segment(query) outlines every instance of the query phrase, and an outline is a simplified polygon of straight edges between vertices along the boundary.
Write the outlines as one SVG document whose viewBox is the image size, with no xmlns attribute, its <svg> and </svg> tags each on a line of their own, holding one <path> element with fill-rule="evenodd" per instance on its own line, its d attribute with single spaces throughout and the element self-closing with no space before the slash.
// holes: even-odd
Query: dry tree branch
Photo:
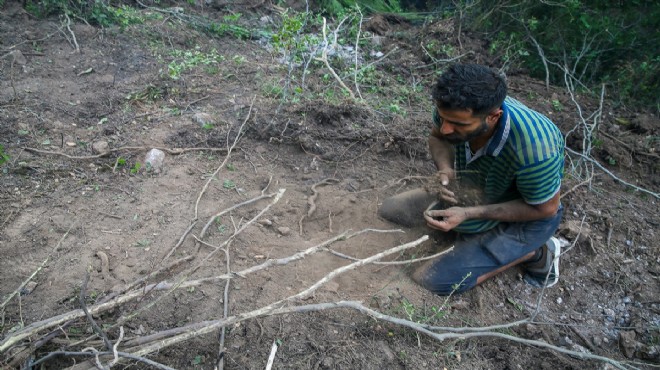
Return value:
<svg viewBox="0 0 660 370">
<path fill-rule="evenodd" d="M 203 228 L 200 234 L 199 238 L 202 239 L 204 238 L 208 229 L 217 218 L 233 210 L 243 206 L 248 205 L 257 201 L 267 198 L 271 198 L 278 193 L 267 194 L 263 194 L 263 193 L 259 196 L 237 204 L 223 210 L 215 215 L 211 216 Z"/>
<path fill-rule="evenodd" d="M 277 340 L 274 340 L 272 344 L 270 353 L 267 362 L 265 369 L 266 370 L 271 370 L 274 362 L 275 357 L 278 347 Z"/>
<path fill-rule="evenodd" d="M 199 203 L 203 195 L 206 191 L 209 185 L 213 180 L 218 173 L 225 165 L 229 159 L 232 151 L 235 148 L 238 141 L 240 139 L 242 130 L 251 116 L 251 113 L 253 109 L 254 103 L 256 99 L 256 94 L 252 100 L 249 109 L 248 113 L 242 124 L 239 127 L 238 131 L 234 140 L 231 145 L 227 141 L 227 153 L 223 161 L 209 178 L 203 187 L 199 194 L 195 204 L 194 220 L 198 220 L 198 209 Z"/>
<path fill-rule="evenodd" d="M 30 364 L 31 368 L 35 368 L 36 366 L 45 362 L 53 358 L 61 356 L 66 357 L 80 357 L 105 356 L 116 355 L 117 357 L 121 357 L 137 361 L 150 365 L 158 369 L 165 370 L 176 370 L 168 366 L 156 362 L 143 357 L 137 356 L 124 352 L 92 352 L 84 351 L 80 352 L 60 351 L 50 352 L 49 354 Z"/>
<path fill-rule="evenodd" d="M 184 284 L 190 275 L 197 271 L 203 264 L 222 248 L 226 246 L 230 243 L 243 231 L 259 218 L 280 200 L 287 189 L 281 188 L 274 196 L 272 201 L 254 217 L 244 224 L 241 228 L 237 230 L 226 240 L 212 251 L 197 264 L 186 271 L 180 274 L 181 276 L 176 284 L 172 285 L 167 292 L 157 298 L 153 301 L 137 310 L 121 317 L 117 321 L 113 326 L 114 327 L 122 324 L 150 308 Z"/>
<path fill-rule="evenodd" d="M 85 301 L 85 297 L 88 283 L 89 279 L 89 271 L 87 271 L 81 287 L 79 297 L 79 301 L 81 308 L 95 333 L 101 337 L 105 346 L 107 350 L 111 351 L 113 350 L 113 346 L 105 333 L 97 324 L 88 310 Z"/>
<path fill-rule="evenodd" d="M 184 282 L 179 288 L 189 288 L 216 281 L 240 277 L 275 266 L 285 265 L 315 253 L 340 240 L 346 240 L 368 232 L 384 233 L 391 232 L 404 232 L 399 229 L 387 230 L 366 229 L 350 234 L 344 232 L 319 244 L 287 257 L 267 260 L 263 263 L 240 271 L 236 271 L 230 274 L 226 274 Z M 3 353 L 20 341 L 44 330 L 62 325 L 68 321 L 84 317 L 84 313 L 80 308 L 49 318 L 35 322 L 16 332 L 4 338 L 0 343 L 0 353 Z M 112 300 L 89 307 L 90 313 L 94 315 L 110 310 L 150 292 L 167 290 L 172 288 L 175 284 L 165 281 L 148 285 L 140 289 L 130 291 L 124 294 L 113 296 Z"/>
<path fill-rule="evenodd" d="M 363 98 L 359 89 L 358 78 L 358 58 L 359 42 L 361 33 L 361 29 L 363 21 L 363 15 L 360 8 L 359 4 L 356 3 L 356 8 L 360 16 L 357 32 L 355 46 L 355 65 L 354 80 L 356 91 L 361 100 Z"/>
<path fill-rule="evenodd" d="M 323 19 L 323 32 L 324 46 L 322 50 L 322 54 L 321 58 L 315 58 L 315 59 L 324 63 L 337 82 L 341 85 L 341 87 L 347 91 L 352 99 L 356 100 L 355 95 L 351 89 L 347 87 L 331 66 L 328 59 L 328 50 L 329 46 L 327 35 L 327 22 L 325 16 Z M 340 22 L 340 24 L 335 31 L 335 45 L 336 43 L 337 33 L 341 25 L 345 19 Z"/>
<path fill-rule="evenodd" d="M 400 245 L 369 257 L 352 263 L 334 270 L 306 289 L 296 294 L 255 310 L 219 320 L 207 321 L 204 326 L 193 330 L 189 330 L 182 333 L 166 339 L 162 339 L 153 344 L 149 344 L 133 350 L 135 355 L 142 356 L 172 345 L 188 340 L 201 335 L 207 334 L 223 326 L 225 326 L 253 318 L 269 315 L 287 303 L 306 297 L 327 282 L 336 276 L 343 273 L 395 253 L 415 247 L 429 239 L 428 235 L 424 235 L 415 241 Z"/>
<path fill-rule="evenodd" d="M 106 157 L 115 152 L 127 150 L 147 150 L 152 147 L 136 146 L 126 146 L 123 147 L 111 149 L 106 152 L 90 156 L 74 156 L 59 152 L 43 150 L 29 147 L 22 147 L 22 149 L 30 152 L 42 154 L 57 155 L 70 159 L 79 160 L 83 160 L 96 159 Z M 227 150 L 226 148 L 208 148 L 204 147 L 194 148 L 174 148 L 154 147 L 152 148 L 158 149 L 173 155 L 178 155 L 192 151 L 221 151 L 223 152 Z"/>
<path fill-rule="evenodd" d="M 78 53 L 80 53 L 80 49 L 78 44 L 77 41 L 75 33 L 74 33 L 70 27 L 71 23 L 71 21 L 68 14 L 65 11 L 65 16 L 67 20 L 67 22 L 66 26 L 72 37 L 72 41 L 75 46 L 75 51 Z"/>
<path fill-rule="evenodd" d="M 391 261 L 377 262 L 373 262 L 374 265 L 406 265 L 423 261 L 435 258 L 440 256 L 454 249 L 454 245 L 446 250 L 432 255 L 413 259 L 401 261 Z M 355 261 L 358 261 L 359 259 L 328 248 L 329 252 L 339 257 Z"/>
<path fill-rule="evenodd" d="M 184 241 L 186 238 L 190 233 L 196 224 L 198 222 L 194 220 L 184 232 L 177 243 L 174 246 L 168 253 L 161 261 L 161 263 L 168 259 Z"/>
<path fill-rule="evenodd" d="M 656 198 L 660 198 L 660 194 L 651 191 L 640 187 L 621 179 L 615 175 L 610 171 L 603 166 L 596 160 L 582 153 L 580 153 L 566 146 L 566 150 L 572 154 L 578 155 L 583 159 L 590 162 L 604 172 L 610 176 L 615 180 L 625 185 L 634 189 L 648 194 Z"/>
</svg>

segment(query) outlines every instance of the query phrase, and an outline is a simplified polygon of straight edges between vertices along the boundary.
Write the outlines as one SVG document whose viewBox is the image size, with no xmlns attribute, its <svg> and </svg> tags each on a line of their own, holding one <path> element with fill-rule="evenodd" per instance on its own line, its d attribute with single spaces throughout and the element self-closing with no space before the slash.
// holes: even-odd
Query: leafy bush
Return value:
<svg viewBox="0 0 660 370">
<path fill-rule="evenodd" d="M 79 0 L 27 0 L 25 3 L 25 9 L 32 14 L 41 18 L 56 14 L 64 14 L 81 18 L 86 20 L 92 24 L 96 24 L 105 27 L 112 25 L 117 25 L 123 28 L 132 24 L 138 24 L 144 22 L 139 14 L 135 9 L 125 5 L 118 7 L 111 6 L 108 1 L 98 0 L 89 1 Z"/>
<path fill-rule="evenodd" d="M 503 64 L 511 61 L 506 59 L 514 56 L 518 58 L 517 62 L 527 67 L 534 76 L 544 77 L 546 72 L 534 40 L 538 43 L 549 63 L 550 78 L 554 83 L 563 84 L 565 71 L 588 86 L 597 86 L 603 83 L 610 85 L 610 93 L 618 93 L 621 101 L 637 105 L 658 106 L 660 97 L 659 85 L 660 62 L 658 58 L 660 41 L 660 2 L 653 0 L 610 1 L 604 0 L 560 0 L 552 2 L 499 0 L 488 2 L 475 2 L 471 0 L 454 1 L 462 17 L 463 26 L 470 30 L 482 32 L 490 39 L 493 51 L 499 51 Z"/>
</svg>

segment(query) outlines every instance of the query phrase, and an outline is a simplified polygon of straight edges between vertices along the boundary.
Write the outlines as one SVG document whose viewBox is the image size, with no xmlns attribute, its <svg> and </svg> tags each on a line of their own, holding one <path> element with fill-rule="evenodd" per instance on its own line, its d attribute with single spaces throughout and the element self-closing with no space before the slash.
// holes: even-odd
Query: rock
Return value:
<svg viewBox="0 0 660 370">
<path fill-rule="evenodd" d="M 603 314 L 607 317 L 610 318 L 614 318 L 615 314 L 614 310 L 607 308 L 603 310 Z"/>
<path fill-rule="evenodd" d="M 395 362 L 396 358 L 396 357 L 391 349 L 388 344 L 384 341 L 378 341 L 377 344 L 378 346 L 381 350 L 384 355 L 385 358 L 387 358 L 388 362 Z"/>
<path fill-rule="evenodd" d="M 29 281 L 20 291 L 20 295 L 27 295 L 33 292 L 37 285 L 37 283 L 33 281 Z"/>
<path fill-rule="evenodd" d="M 591 233 L 591 229 L 589 225 L 585 222 L 583 224 L 581 220 L 568 220 L 560 225 L 560 229 L 563 235 L 565 235 L 568 239 L 573 240 L 579 235 L 580 235 L 579 241 L 588 241 Z"/>
<path fill-rule="evenodd" d="M 144 160 L 145 166 L 146 164 L 148 170 L 152 171 L 155 173 L 160 173 L 163 167 L 165 157 L 165 153 L 163 151 L 154 148 L 149 151 L 146 155 Z"/>
<path fill-rule="evenodd" d="M 12 59 L 13 63 L 20 65 L 25 65 L 27 64 L 27 60 L 20 50 L 15 50 L 11 52 L 6 54 L 5 53 L 5 58 L 9 58 L 10 56 Z"/>
<path fill-rule="evenodd" d="M 199 112 L 195 114 L 194 114 L 192 118 L 192 120 L 198 124 L 203 127 L 207 125 L 211 125 L 215 122 L 214 121 L 213 117 L 209 114 L 207 113 Z"/>
<path fill-rule="evenodd" d="M 95 153 L 100 154 L 104 154 L 109 152 L 109 144 L 105 141 L 97 141 L 92 144 L 92 148 Z"/>
<path fill-rule="evenodd" d="M 650 346 L 643 345 L 638 352 L 639 357 L 647 361 L 651 361 L 656 363 L 660 363 L 660 345 Z"/>
<path fill-rule="evenodd" d="M 289 227 L 278 227 L 277 230 L 282 236 L 286 236 L 290 234 L 291 231 Z"/>
<path fill-rule="evenodd" d="M 624 355 L 628 358 L 632 358 L 634 355 L 638 344 L 635 339 L 636 335 L 634 331 L 621 331 L 619 334 L 619 346 Z"/>
<path fill-rule="evenodd" d="M 268 219 L 265 219 L 258 221 L 258 223 L 264 226 L 272 226 L 272 221 L 271 221 Z"/>
</svg>

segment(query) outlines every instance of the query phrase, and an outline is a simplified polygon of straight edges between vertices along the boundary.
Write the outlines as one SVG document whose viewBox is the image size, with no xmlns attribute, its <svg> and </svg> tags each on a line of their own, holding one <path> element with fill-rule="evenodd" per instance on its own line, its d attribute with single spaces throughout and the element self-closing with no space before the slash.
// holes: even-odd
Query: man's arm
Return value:
<svg viewBox="0 0 660 370">
<path fill-rule="evenodd" d="M 487 219 L 505 222 L 521 222 L 532 221 L 550 217 L 556 214 L 559 207 L 560 199 L 560 194 L 558 191 L 549 201 L 536 205 L 531 205 L 526 203 L 521 199 L 511 201 L 503 203 L 477 206 L 471 207 L 452 207 L 445 210 L 434 210 L 426 211 L 424 215 L 428 225 L 433 228 L 443 231 L 449 231 L 464 221 L 470 219 Z"/>
<path fill-rule="evenodd" d="M 454 177 L 454 146 L 446 141 L 441 139 L 440 130 L 438 127 L 433 127 L 428 139 L 429 149 L 432 158 L 440 174 L 444 175 L 446 176 L 441 176 L 442 185 L 447 185 L 450 179 Z"/>
</svg>

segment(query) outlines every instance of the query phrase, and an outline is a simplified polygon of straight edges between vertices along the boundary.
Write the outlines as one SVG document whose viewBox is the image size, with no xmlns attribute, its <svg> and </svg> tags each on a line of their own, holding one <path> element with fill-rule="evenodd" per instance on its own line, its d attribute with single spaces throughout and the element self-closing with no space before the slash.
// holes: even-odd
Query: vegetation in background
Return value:
<svg viewBox="0 0 660 370">
<path fill-rule="evenodd" d="M 609 93 L 617 93 L 621 102 L 638 106 L 650 106 L 660 110 L 660 2 L 649 0 L 618 1 L 596 0 L 560 0 L 552 2 L 498 0 L 490 2 L 469 0 L 453 1 L 462 15 L 463 28 L 484 33 L 491 42 L 491 52 L 502 59 L 502 64 L 510 63 L 525 66 L 534 77 L 546 78 L 546 68 L 542 60 L 541 53 L 546 60 L 548 77 L 552 83 L 563 85 L 567 73 L 587 87 L 597 87 L 604 83 L 610 86 Z"/>
<path fill-rule="evenodd" d="M 132 24 L 138 24 L 144 22 L 133 7 L 124 5 L 117 7 L 110 5 L 108 1 L 96 0 L 91 1 L 77 0 L 27 0 L 25 3 L 25 9 L 36 17 L 44 17 L 55 14 L 64 14 L 75 17 L 84 19 L 90 23 L 106 27 L 112 25 L 117 25 L 123 28 Z"/>
</svg>

